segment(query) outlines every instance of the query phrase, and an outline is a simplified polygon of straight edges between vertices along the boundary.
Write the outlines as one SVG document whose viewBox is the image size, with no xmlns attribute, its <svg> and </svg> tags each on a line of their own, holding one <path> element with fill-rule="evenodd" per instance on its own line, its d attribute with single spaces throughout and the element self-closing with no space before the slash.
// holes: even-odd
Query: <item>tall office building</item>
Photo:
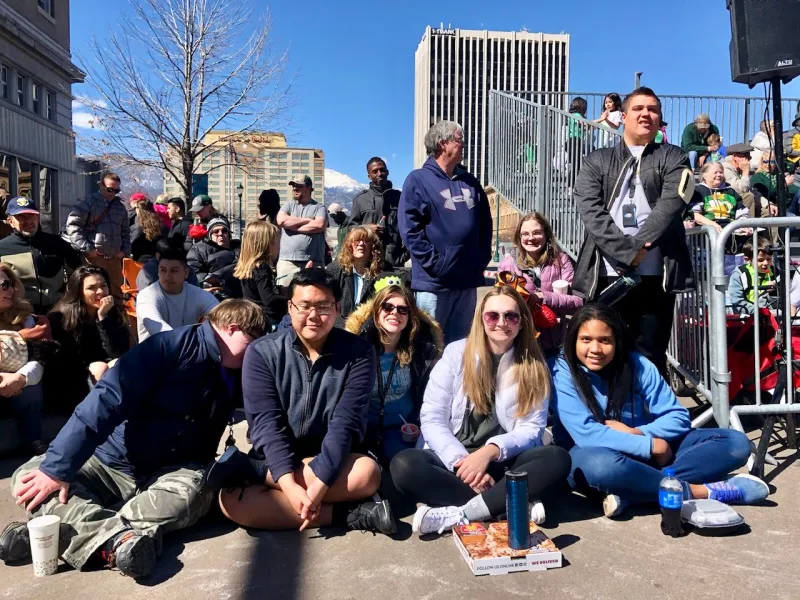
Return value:
<svg viewBox="0 0 800 600">
<path fill-rule="evenodd" d="M 68 207 L 76 202 L 81 191 L 75 156 L 75 141 L 72 129 L 72 84 L 83 82 L 84 74 L 72 63 L 70 45 L 70 17 L 68 0 L 0 0 L 0 188 L 12 196 L 28 196 L 37 202 L 41 215 L 42 229 L 52 232 L 58 232 L 65 221 Z"/>
<path fill-rule="evenodd" d="M 505 32 L 436 28 L 428 26 L 415 54 L 415 99 L 414 150 L 415 166 L 419 167 L 425 160 L 424 136 L 430 127 L 439 120 L 457 121 L 464 127 L 466 144 L 464 150 L 464 164 L 483 184 L 487 183 L 488 159 L 486 144 L 488 126 L 489 92 L 493 90 L 539 92 L 564 92 L 568 90 L 569 74 L 569 35 L 523 32 Z"/>
<path fill-rule="evenodd" d="M 214 201 L 215 207 L 236 221 L 241 211 L 242 221 L 258 215 L 258 197 L 264 189 L 276 189 L 283 203 L 291 198 L 288 182 L 306 175 L 312 178 L 314 190 L 312 196 L 317 202 L 324 203 L 324 153 L 321 149 L 305 148 L 289 148 L 284 134 L 271 132 L 250 132 L 238 133 L 214 129 L 202 140 L 205 148 L 195 166 L 195 174 Z M 165 193 L 176 196 L 183 196 L 180 186 L 165 172 Z M 238 200 L 241 192 L 241 206 Z"/>
</svg>

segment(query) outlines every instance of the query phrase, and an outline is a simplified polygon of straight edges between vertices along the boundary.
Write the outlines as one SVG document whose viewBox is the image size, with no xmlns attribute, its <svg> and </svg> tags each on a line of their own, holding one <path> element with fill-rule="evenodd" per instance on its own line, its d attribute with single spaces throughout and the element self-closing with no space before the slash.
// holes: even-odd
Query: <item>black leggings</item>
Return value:
<svg viewBox="0 0 800 600">
<path fill-rule="evenodd" d="M 416 501 L 435 506 L 463 506 L 477 494 L 453 472 L 448 470 L 432 449 L 407 449 L 397 454 L 390 463 L 390 471 L 396 488 Z M 482 495 L 493 518 L 503 514 L 506 506 L 504 474 L 506 470 L 522 470 L 528 473 L 528 500 L 539 498 L 549 488 L 566 479 L 570 471 L 571 462 L 569 453 L 560 447 L 551 445 L 529 449 L 511 460 L 502 463 L 492 462 L 487 471 L 497 483 Z"/>
</svg>

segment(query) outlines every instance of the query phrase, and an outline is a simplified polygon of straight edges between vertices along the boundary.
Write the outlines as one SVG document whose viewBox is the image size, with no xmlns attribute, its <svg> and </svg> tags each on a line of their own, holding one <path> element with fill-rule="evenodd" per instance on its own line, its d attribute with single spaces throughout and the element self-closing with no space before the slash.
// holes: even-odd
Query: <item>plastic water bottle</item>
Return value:
<svg viewBox="0 0 800 600">
<path fill-rule="evenodd" d="M 659 504 L 661 508 L 662 518 L 661 527 L 663 535 L 668 535 L 672 537 L 679 537 L 684 535 L 684 531 L 681 519 L 681 510 L 683 502 L 683 487 L 681 483 L 675 476 L 674 469 L 668 468 L 664 470 L 665 477 L 661 481 L 659 485 Z"/>
</svg>

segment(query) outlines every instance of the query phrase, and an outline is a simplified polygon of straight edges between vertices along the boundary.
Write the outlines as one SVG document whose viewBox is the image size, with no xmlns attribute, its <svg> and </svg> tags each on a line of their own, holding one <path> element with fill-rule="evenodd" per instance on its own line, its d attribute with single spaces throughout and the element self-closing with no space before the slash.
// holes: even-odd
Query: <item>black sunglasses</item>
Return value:
<svg viewBox="0 0 800 600">
<path fill-rule="evenodd" d="M 409 306 L 399 306 L 385 300 L 380 306 L 381 310 L 387 314 L 391 314 L 395 309 L 399 315 L 404 316 L 409 316 Z"/>
<path fill-rule="evenodd" d="M 7 279 L 0 282 L 0 290 L 4 291 L 8 291 L 8 290 L 13 288 L 14 286 L 13 282 L 12 281 Z"/>
<path fill-rule="evenodd" d="M 116 188 L 106 187 L 106 191 L 110 193 L 118 194 L 121 192 L 121 188 Z"/>
</svg>

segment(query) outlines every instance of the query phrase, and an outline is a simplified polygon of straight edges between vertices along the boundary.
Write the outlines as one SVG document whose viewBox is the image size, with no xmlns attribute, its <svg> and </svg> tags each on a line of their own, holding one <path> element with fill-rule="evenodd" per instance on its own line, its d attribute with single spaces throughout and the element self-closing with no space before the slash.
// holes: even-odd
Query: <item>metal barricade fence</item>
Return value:
<svg viewBox="0 0 800 600">
<path fill-rule="evenodd" d="M 667 136 L 670 143 L 680 146 L 683 129 L 700 114 L 708 114 L 712 123 L 717 126 L 724 144 L 728 145 L 741 142 L 749 142 L 760 129 L 762 120 L 770 120 L 764 115 L 768 106 L 765 98 L 756 96 L 728 96 L 664 95 L 658 94 L 662 104 L 662 118 L 667 124 Z M 520 91 L 502 92 L 523 99 L 533 103 L 552 106 L 561 110 L 568 110 L 570 102 L 577 97 L 585 98 L 588 105 L 587 116 L 590 120 L 599 118 L 604 109 L 604 100 L 607 93 L 589 92 L 552 92 L 544 93 Z M 788 129 L 796 113 L 800 112 L 800 98 L 782 98 L 783 121 Z M 624 100 L 625 94 L 619 93 Z"/>
<path fill-rule="evenodd" d="M 718 233 L 713 227 L 694 227 L 686 231 L 686 240 L 695 273 L 695 290 L 679 294 L 676 299 L 672 331 L 667 357 L 670 368 L 671 387 L 678 393 L 684 386 L 684 380 L 690 383 L 701 396 L 711 403 L 713 398 L 711 390 L 712 379 L 711 342 L 708 303 L 712 281 L 711 276 L 712 242 Z M 713 418 L 713 409 L 710 408 L 693 421 L 693 426 L 701 426 Z"/>
<path fill-rule="evenodd" d="M 713 242 L 712 257 L 713 284 L 711 299 L 711 329 L 715 347 L 715 379 L 713 393 L 718 410 L 715 410 L 715 419 L 720 426 L 727 427 L 732 424 L 737 428 L 741 428 L 738 416 L 744 414 L 774 414 L 800 412 L 800 404 L 794 404 L 792 328 L 792 318 L 782 319 L 782 315 L 791 315 L 791 283 L 793 272 L 789 250 L 791 227 L 800 226 L 800 217 L 773 217 L 775 218 L 741 219 L 726 226 Z M 741 229 L 752 229 L 752 243 L 754 247 L 754 260 L 757 260 L 757 253 L 759 228 L 781 227 L 783 251 L 779 268 L 782 276 L 778 284 L 785 288 L 786 306 L 771 305 L 758 277 L 753 277 L 753 306 L 764 305 L 785 324 L 781 331 L 761 331 L 765 327 L 772 327 L 772 322 L 765 316 L 752 319 L 752 346 L 753 363 L 751 368 L 754 402 L 753 406 L 736 406 L 730 409 L 731 393 L 730 384 L 732 375 L 728 354 L 728 334 L 729 324 L 737 320 L 737 314 L 729 315 L 726 305 L 726 295 L 729 279 L 725 274 L 725 248 L 727 241 L 734 232 Z M 783 374 L 782 397 L 767 403 L 763 403 L 763 391 L 764 367 L 773 357 L 765 353 L 763 349 L 765 340 L 774 339 L 775 335 L 782 337 L 785 354 L 782 358 L 788 367 Z M 737 374 L 746 381 L 751 378 Z"/>
</svg>

